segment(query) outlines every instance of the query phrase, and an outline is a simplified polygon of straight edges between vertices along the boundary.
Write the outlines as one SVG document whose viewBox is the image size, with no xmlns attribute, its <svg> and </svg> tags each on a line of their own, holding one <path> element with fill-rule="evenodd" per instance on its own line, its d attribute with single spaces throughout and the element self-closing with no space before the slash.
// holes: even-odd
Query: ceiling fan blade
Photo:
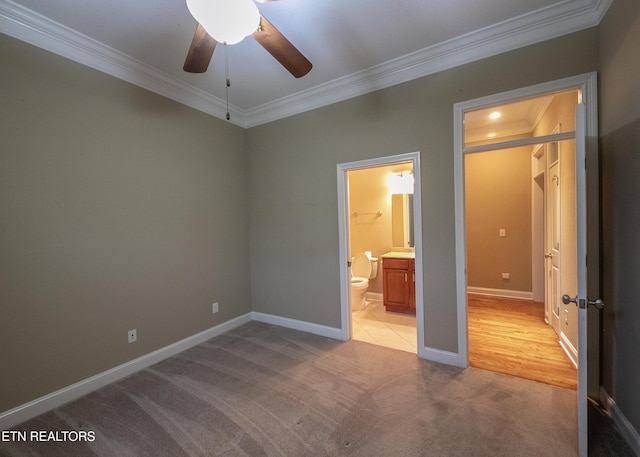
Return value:
<svg viewBox="0 0 640 457">
<path fill-rule="evenodd" d="M 198 24 L 198 26 L 195 33 L 185 61 L 183 68 L 184 71 L 192 73 L 202 73 L 206 72 L 214 51 L 217 42 L 207 33 L 202 25 Z"/>
<path fill-rule="evenodd" d="M 312 68 L 311 62 L 280 33 L 262 14 L 260 17 L 260 28 L 252 34 L 253 38 L 260 44 L 277 60 L 295 77 L 299 78 L 307 74 Z"/>
</svg>

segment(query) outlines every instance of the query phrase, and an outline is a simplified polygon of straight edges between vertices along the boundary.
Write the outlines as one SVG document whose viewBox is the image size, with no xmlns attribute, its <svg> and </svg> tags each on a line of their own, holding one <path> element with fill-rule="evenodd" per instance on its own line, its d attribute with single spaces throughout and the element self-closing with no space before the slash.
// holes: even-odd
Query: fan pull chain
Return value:
<svg viewBox="0 0 640 457">
<path fill-rule="evenodd" d="M 231 118 L 229 110 L 229 92 L 230 82 L 228 64 L 227 43 L 224 43 L 225 66 L 226 89 L 226 119 L 229 120 Z"/>
</svg>

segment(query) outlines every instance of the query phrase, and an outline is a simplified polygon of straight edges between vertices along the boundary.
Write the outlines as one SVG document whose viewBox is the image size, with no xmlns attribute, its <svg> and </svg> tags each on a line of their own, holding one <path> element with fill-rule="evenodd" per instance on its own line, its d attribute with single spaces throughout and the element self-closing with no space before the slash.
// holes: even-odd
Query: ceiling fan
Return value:
<svg viewBox="0 0 640 457">
<path fill-rule="evenodd" d="M 311 62 L 259 12 L 253 0 L 186 0 L 188 9 L 197 21 L 198 25 L 183 67 L 184 71 L 192 73 L 204 73 L 208 67 L 217 43 L 232 44 L 239 42 L 245 37 L 250 35 L 261 45 L 297 79 L 305 75 L 313 68 Z M 261 3 L 277 0 L 256 0 Z"/>
</svg>

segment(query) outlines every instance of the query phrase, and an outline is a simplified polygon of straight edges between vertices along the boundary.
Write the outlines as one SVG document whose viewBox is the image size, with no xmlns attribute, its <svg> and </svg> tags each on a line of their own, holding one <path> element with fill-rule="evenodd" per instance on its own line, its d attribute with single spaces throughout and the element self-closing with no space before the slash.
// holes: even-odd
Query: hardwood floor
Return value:
<svg viewBox="0 0 640 457">
<path fill-rule="evenodd" d="M 577 386 L 577 371 L 558 342 L 558 338 L 554 330 L 544 322 L 544 303 L 525 300 L 469 294 L 468 305 L 469 362 L 471 366 L 575 390 Z"/>
</svg>

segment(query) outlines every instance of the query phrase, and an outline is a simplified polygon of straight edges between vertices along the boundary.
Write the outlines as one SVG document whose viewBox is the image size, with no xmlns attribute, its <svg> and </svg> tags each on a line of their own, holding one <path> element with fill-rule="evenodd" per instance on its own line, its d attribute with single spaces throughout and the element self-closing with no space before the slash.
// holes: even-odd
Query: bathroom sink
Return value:
<svg viewBox="0 0 640 457">
<path fill-rule="evenodd" d="M 392 251 L 382 255 L 381 257 L 386 258 L 392 258 L 411 259 L 415 259 L 415 252 L 408 252 Z"/>
</svg>

